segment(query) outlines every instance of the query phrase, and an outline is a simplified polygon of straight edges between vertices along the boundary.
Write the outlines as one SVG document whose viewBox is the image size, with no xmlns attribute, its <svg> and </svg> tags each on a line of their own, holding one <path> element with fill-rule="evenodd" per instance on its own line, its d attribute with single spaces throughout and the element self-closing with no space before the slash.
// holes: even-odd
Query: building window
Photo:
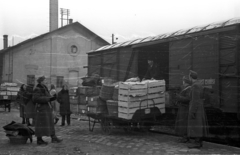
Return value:
<svg viewBox="0 0 240 155">
<path fill-rule="evenodd" d="M 78 50 L 77 46 L 73 45 L 71 47 L 71 53 L 76 54 Z"/>
<path fill-rule="evenodd" d="M 63 82 L 64 78 L 63 76 L 57 76 L 57 86 L 55 87 L 59 88 L 63 86 Z"/>
<path fill-rule="evenodd" d="M 27 75 L 27 85 L 35 85 L 35 75 Z"/>
</svg>

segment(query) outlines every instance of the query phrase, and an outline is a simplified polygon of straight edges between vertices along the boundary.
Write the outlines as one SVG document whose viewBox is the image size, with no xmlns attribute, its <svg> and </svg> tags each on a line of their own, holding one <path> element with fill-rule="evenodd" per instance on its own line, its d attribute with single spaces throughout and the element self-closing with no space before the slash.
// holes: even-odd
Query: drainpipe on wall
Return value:
<svg viewBox="0 0 240 155">
<path fill-rule="evenodd" d="M 52 36 L 51 38 L 51 42 L 50 47 L 51 45 L 50 50 L 50 83 L 51 85 L 51 81 L 52 67 L 52 49 L 53 43 L 52 45 L 53 40 L 52 42 L 53 38 Z"/>
</svg>

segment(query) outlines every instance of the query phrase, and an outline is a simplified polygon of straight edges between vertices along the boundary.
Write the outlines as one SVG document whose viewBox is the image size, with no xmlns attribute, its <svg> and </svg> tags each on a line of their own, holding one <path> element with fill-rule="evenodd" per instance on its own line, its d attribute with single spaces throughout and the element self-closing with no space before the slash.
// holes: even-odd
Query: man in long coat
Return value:
<svg viewBox="0 0 240 155">
<path fill-rule="evenodd" d="M 46 84 L 46 80 L 44 76 L 41 77 L 37 79 L 38 83 L 34 90 L 33 95 L 33 103 L 37 104 L 36 105 L 35 128 L 35 134 L 37 138 L 37 144 L 40 145 L 44 144 L 45 145 L 48 143 L 44 141 L 43 142 L 42 136 L 51 136 L 52 140 L 52 143 L 58 143 L 62 141 L 62 139 L 57 138 L 55 134 L 54 121 L 53 115 L 52 112 L 52 108 L 50 102 L 56 100 L 56 96 L 52 97 L 51 96 L 45 84 Z"/>
<path fill-rule="evenodd" d="M 71 121 L 70 114 L 71 116 L 70 105 L 70 99 L 68 87 L 66 84 L 64 84 L 61 91 L 58 94 L 57 100 L 60 104 L 60 114 L 62 118 L 62 121 L 61 126 L 64 126 L 65 124 L 65 117 L 67 120 L 67 124 L 70 125 L 70 119 Z"/>
<path fill-rule="evenodd" d="M 188 119 L 189 107 L 190 97 L 191 85 L 191 81 L 184 76 L 183 79 L 183 84 L 181 92 L 176 96 L 178 103 L 178 111 L 175 126 L 175 131 L 177 135 L 181 136 L 181 139 L 180 137 L 179 142 L 184 143 L 188 142 L 189 140 L 187 136 L 187 125 Z"/>
<path fill-rule="evenodd" d="M 188 126 L 188 137 L 193 138 L 195 141 L 188 146 L 190 148 L 198 148 L 202 147 L 202 138 L 207 134 L 205 110 L 204 111 L 203 98 L 203 89 L 202 85 L 197 79 L 197 73 L 193 71 L 190 70 L 189 77 L 189 78 L 192 82 L 191 91 L 191 99 L 189 107 Z"/>
</svg>

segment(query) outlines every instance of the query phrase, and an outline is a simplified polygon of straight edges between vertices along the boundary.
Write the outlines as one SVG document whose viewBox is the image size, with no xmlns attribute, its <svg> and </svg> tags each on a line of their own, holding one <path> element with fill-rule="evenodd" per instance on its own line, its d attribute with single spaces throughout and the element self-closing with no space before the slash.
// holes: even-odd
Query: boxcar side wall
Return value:
<svg viewBox="0 0 240 155">
<path fill-rule="evenodd" d="M 238 82 L 238 78 L 237 70 L 239 67 L 237 62 L 239 59 L 239 55 L 237 50 L 238 34 L 236 30 L 230 30 L 232 31 L 220 32 L 218 33 L 192 37 L 192 38 L 175 41 L 170 42 L 169 53 L 170 51 L 169 64 L 170 68 L 169 69 L 169 81 L 170 79 L 169 87 L 177 87 L 181 85 L 182 81 L 181 79 L 183 75 L 188 75 L 188 72 L 190 69 L 198 72 L 198 76 L 205 86 L 211 87 L 213 91 L 210 102 L 212 106 L 220 108 L 225 112 L 234 113 L 238 113 L 237 109 L 239 108 L 238 101 L 239 97 Z"/>
<path fill-rule="evenodd" d="M 127 78 L 136 77 L 137 75 L 137 64 L 138 50 L 133 50 L 130 46 L 128 47 L 121 48 L 91 53 L 88 54 L 88 75 L 95 73 L 99 74 L 102 77 L 106 77 L 111 78 L 118 81 L 123 81 Z"/>
</svg>

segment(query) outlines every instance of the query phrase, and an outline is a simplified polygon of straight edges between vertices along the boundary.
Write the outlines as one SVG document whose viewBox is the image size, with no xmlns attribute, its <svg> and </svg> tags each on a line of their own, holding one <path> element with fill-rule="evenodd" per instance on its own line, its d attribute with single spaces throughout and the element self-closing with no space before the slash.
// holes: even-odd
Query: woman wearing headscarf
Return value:
<svg viewBox="0 0 240 155">
<path fill-rule="evenodd" d="M 60 114 L 62 117 L 62 122 L 61 126 L 64 126 L 65 124 L 65 117 L 67 120 L 67 124 L 70 125 L 70 113 L 71 115 L 70 106 L 70 100 L 68 87 L 65 83 L 65 85 L 63 85 L 62 89 L 58 94 L 57 100 L 60 104 Z"/>
<path fill-rule="evenodd" d="M 203 102 L 203 87 L 199 80 L 198 81 L 198 76 L 196 72 L 190 70 L 189 77 L 192 83 L 191 90 L 191 98 L 189 106 L 188 125 L 188 137 L 194 139 L 194 142 L 189 145 L 188 147 L 191 148 L 198 148 L 202 147 L 202 139 L 207 133 L 207 126 L 205 112 Z"/>
<path fill-rule="evenodd" d="M 175 127 L 175 131 L 177 135 L 181 136 L 181 137 L 178 141 L 181 143 L 185 143 L 189 141 L 188 137 L 187 136 L 187 124 L 189 108 L 190 97 L 191 85 L 191 81 L 184 76 L 182 80 L 183 80 L 183 83 L 181 92 L 178 94 L 177 94 L 176 98 L 178 102 L 178 110 Z"/>
<path fill-rule="evenodd" d="M 37 81 L 38 83 L 35 88 L 34 90 L 33 97 L 33 101 L 36 105 L 35 127 L 35 134 L 37 138 L 37 144 L 40 145 L 44 144 L 45 145 L 48 143 L 44 141 L 43 142 L 42 136 L 51 136 L 52 140 L 52 143 L 58 143 L 62 141 L 62 139 L 59 139 L 55 134 L 54 122 L 52 110 L 52 106 L 51 106 L 50 102 L 56 100 L 56 95 L 55 95 L 52 97 L 49 92 L 46 85 L 47 83 L 46 79 L 43 75 L 42 77 L 39 77 Z"/>
<path fill-rule="evenodd" d="M 54 124 L 58 124 L 56 123 L 60 120 L 59 119 L 57 116 L 57 109 L 56 111 L 57 107 L 56 109 L 57 104 L 56 101 L 57 103 L 56 99 L 55 101 L 52 101 L 51 104 L 53 108 L 53 113 L 55 122 L 54 123 Z M 50 95 L 53 96 L 57 94 L 57 92 L 54 85 L 52 84 L 51 83 L 50 90 Z"/>
<path fill-rule="evenodd" d="M 26 85 L 24 84 L 22 84 L 18 93 L 16 100 L 19 105 L 20 116 L 22 119 L 22 124 L 25 124 L 26 122 L 25 108 L 26 104 L 26 99 L 25 95 L 26 91 Z"/>
</svg>

